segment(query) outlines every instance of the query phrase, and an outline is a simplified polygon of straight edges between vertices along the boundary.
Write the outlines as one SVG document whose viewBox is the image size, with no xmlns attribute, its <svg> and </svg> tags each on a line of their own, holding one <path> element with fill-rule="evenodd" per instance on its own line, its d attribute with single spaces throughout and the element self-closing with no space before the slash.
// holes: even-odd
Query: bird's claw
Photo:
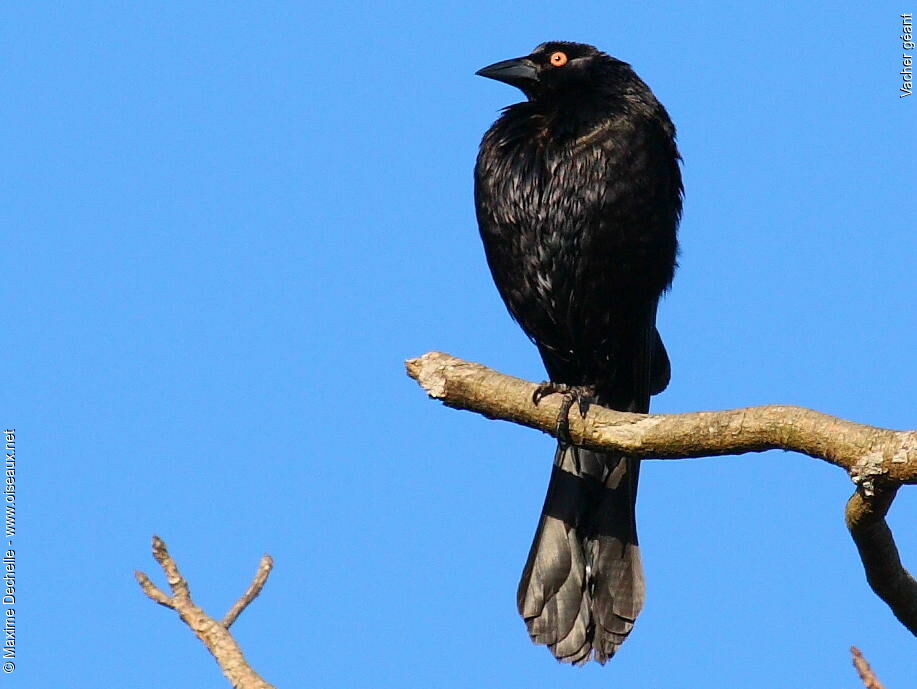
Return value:
<svg viewBox="0 0 917 689">
<path fill-rule="evenodd" d="M 532 395 L 532 401 L 536 406 L 547 396 L 553 394 L 562 394 L 564 398 L 558 413 L 555 427 L 558 440 L 567 444 L 572 444 L 569 434 L 569 412 L 575 402 L 582 418 L 585 418 L 590 404 L 594 398 L 595 391 L 590 386 L 576 386 L 548 381 L 538 385 Z"/>
<path fill-rule="evenodd" d="M 552 394 L 561 393 L 566 393 L 569 386 L 561 383 L 555 383 L 550 381 L 546 381 L 539 384 L 534 391 L 532 395 L 532 401 L 535 406 L 539 405 L 542 399 Z"/>
</svg>

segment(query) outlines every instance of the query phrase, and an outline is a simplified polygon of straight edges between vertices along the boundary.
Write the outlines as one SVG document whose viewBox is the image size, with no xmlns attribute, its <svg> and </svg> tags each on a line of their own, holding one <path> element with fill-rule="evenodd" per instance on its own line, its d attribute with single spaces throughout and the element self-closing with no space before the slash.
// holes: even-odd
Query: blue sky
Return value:
<svg viewBox="0 0 917 689">
<path fill-rule="evenodd" d="M 630 639 L 608 666 L 571 669 L 531 644 L 514 609 L 515 586 L 538 518 L 553 452 L 550 437 L 429 402 L 403 371 L 403 360 L 437 348 L 532 380 L 544 377 L 535 350 L 505 314 L 485 265 L 473 215 L 471 170 L 480 136 L 517 91 L 472 75 L 481 65 L 523 54 L 548 38 L 588 41 L 631 63 L 667 107 L 679 130 L 686 190 L 680 271 L 658 319 L 673 362 L 673 384 L 653 403 L 656 411 L 679 412 L 777 402 L 805 405 L 865 423 L 913 429 L 915 370 L 914 100 L 900 98 L 900 5 L 883 1 L 856 8 L 829 3 L 471 3 L 19 3 L 1 10 L 4 98 L 0 126 L 6 173 L 0 187 L 4 251 L 4 387 L 0 420 L 18 433 L 18 666 L 11 683 L 32 688 L 227 686 L 209 655 L 175 615 L 143 598 L 131 574 L 137 567 L 163 581 L 148 553 L 152 533 L 165 538 L 202 606 L 220 617 L 245 587 L 264 551 L 277 561 L 266 591 L 232 628 L 254 667 L 278 687 L 549 686 L 719 687 L 856 686 L 847 648 L 858 644 L 889 688 L 910 686 L 917 671 L 912 637 L 869 590 L 842 518 L 851 484 L 843 472 L 814 460 L 781 452 L 686 462 L 647 462 L 642 470 L 639 521 L 648 603 Z M 889 517 L 906 562 L 917 569 L 917 501 L 905 488 Z"/>
</svg>

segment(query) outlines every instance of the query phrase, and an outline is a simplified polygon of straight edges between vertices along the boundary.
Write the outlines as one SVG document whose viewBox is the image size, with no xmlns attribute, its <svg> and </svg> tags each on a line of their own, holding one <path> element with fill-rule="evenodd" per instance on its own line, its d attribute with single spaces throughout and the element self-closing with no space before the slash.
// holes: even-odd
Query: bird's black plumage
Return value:
<svg viewBox="0 0 917 689">
<path fill-rule="evenodd" d="M 537 47 L 528 57 L 496 63 L 477 72 L 520 88 L 529 100 L 507 107 L 483 138 L 475 170 L 475 203 L 480 231 L 493 279 L 511 315 L 537 345 L 551 381 L 589 388 L 599 404 L 620 410 L 647 413 L 650 396 L 667 387 L 670 364 L 655 325 L 657 302 L 671 282 L 676 264 L 676 231 L 682 208 L 682 186 L 674 126 L 664 108 L 630 66 L 587 45 L 552 41 Z M 581 664 L 593 657 L 603 664 L 625 640 L 643 604 L 644 586 L 634 516 L 639 465 L 637 459 L 559 444 L 543 511 L 518 590 L 517 604 L 534 642 L 546 644 L 559 660 Z"/>
</svg>

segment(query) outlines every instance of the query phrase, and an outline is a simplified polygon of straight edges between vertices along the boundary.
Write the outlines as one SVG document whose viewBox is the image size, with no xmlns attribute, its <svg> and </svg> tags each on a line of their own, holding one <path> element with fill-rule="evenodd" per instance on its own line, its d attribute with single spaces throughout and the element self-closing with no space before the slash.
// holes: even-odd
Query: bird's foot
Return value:
<svg viewBox="0 0 917 689">
<path fill-rule="evenodd" d="M 547 381 L 538 385 L 532 396 L 532 402 L 537 406 L 544 397 L 553 394 L 562 394 L 564 398 L 557 416 L 556 427 L 557 439 L 564 443 L 572 444 L 569 435 L 569 412 L 575 402 L 582 418 L 586 416 L 589 406 L 595 400 L 595 389 L 591 386 L 577 386 Z"/>
</svg>

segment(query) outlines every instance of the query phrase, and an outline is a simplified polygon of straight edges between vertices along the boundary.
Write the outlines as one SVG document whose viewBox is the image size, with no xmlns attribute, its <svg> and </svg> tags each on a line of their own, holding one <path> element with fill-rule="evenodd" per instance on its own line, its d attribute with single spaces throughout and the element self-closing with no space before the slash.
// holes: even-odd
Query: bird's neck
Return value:
<svg viewBox="0 0 917 689">
<path fill-rule="evenodd" d="M 520 125 L 526 136 L 556 143 L 576 141 L 578 146 L 603 139 L 611 124 L 627 112 L 627 103 L 621 99 L 605 93 L 584 94 L 578 93 L 563 97 L 525 102 L 509 107 L 506 115 Z"/>
</svg>

